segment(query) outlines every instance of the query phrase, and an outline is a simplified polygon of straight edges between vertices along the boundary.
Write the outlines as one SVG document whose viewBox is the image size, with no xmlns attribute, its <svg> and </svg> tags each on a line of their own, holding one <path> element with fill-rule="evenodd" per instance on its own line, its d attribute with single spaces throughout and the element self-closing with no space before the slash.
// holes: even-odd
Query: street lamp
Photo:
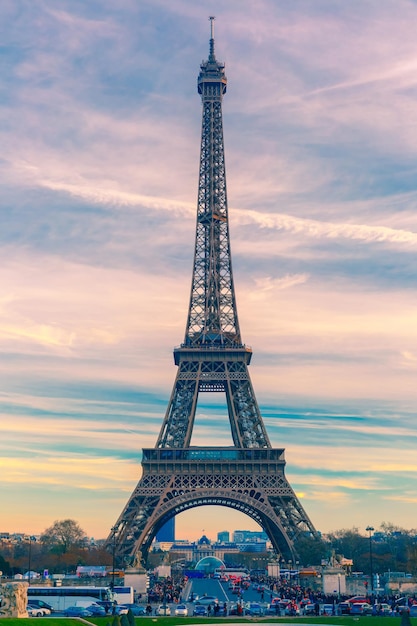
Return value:
<svg viewBox="0 0 417 626">
<path fill-rule="evenodd" d="M 112 591 L 114 591 L 115 583 L 115 560 L 116 540 L 116 535 L 117 527 L 115 526 L 111 528 L 113 542 L 112 543 L 112 580 L 111 585 Z"/>
<path fill-rule="evenodd" d="M 32 540 L 30 535 L 29 537 L 29 543 L 28 562 L 28 580 L 30 586 L 31 574 L 31 544 Z"/>
<path fill-rule="evenodd" d="M 167 606 L 166 589 L 166 581 L 164 581 L 163 588 L 163 601 L 164 617 L 166 614 L 167 610 Z"/>
<path fill-rule="evenodd" d="M 373 585 L 373 565 L 372 544 L 372 532 L 374 531 L 374 527 L 370 526 L 367 526 L 366 531 L 369 532 L 369 539 L 370 559 L 370 568 L 371 588 L 371 589 L 372 594 L 374 590 Z"/>
</svg>

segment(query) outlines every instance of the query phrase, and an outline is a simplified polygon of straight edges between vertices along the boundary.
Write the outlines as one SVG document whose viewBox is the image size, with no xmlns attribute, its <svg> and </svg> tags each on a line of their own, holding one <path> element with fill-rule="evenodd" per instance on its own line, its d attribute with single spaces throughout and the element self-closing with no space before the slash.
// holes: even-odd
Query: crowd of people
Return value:
<svg viewBox="0 0 417 626">
<path fill-rule="evenodd" d="M 343 595 L 325 594 L 324 592 L 302 584 L 297 580 L 274 578 L 264 576 L 251 579 L 251 584 L 255 586 L 259 594 L 259 602 L 272 605 L 275 600 L 284 598 L 288 600 L 287 609 L 290 615 L 293 608 L 293 615 L 297 614 L 301 607 L 307 603 L 314 605 L 316 614 L 320 614 L 320 606 L 327 604 L 335 605 L 348 600 L 351 596 Z M 148 603 L 146 609 L 148 613 L 152 612 L 152 604 L 159 603 L 178 603 L 186 600 L 183 595 L 187 579 L 181 579 L 175 582 L 173 578 L 169 577 L 161 581 L 156 578 L 150 580 L 150 587 L 148 591 Z M 237 595 L 235 603 L 231 606 L 227 603 L 208 606 L 208 613 L 215 616 L 228 615 L 231 611 L 238 615 L 243 613 L 245 589 L 243 586 Z M 366 601 L 372 606 L 376 607 L 382 604 L 388 604 L 395 611 L 399 598 L 398 594 L 391 595 L 370 593 L 366 597 Z M 407 599 L 409 604 L 417 604 L 417 598 L 414 596 Z M 278 612 L 280 604 L 276 603 Z"/>
<path fill-rule="evenodd" d="M 326 594 L 319 590 L 315 590 L 308 586 L 301 585 L 298 581 L 265 577 L 255 579 L 259 587 L 264 588 L 260 592 L 261 600 L 272 601 L 276 597 L 289 599 L 294 608 L 307 601 L 315 606 L 318 615 L 320 605 L 327 604 L 335 604 L 335 598 L 338 604 L 350 599 L 351 595 L 338 594 L 336 599 L 334 594 Z M 400 598 L 400 594 L 377 594 L 372 592 L 363 597 L 371 606 L 384 604 L 388 604 L 393 610 L 398 606 L 398 602 Z M 417 597 L 414 595 L 407 598 L 408 605 L 417 604 Z"/>
<path fill-rule="evenodd" d="M 182 599 L 182 594 L 185 584 L 185 580 L 181 579 L 176 582 L 171 576 L 161 580 L 155 577 L 150 577 L 150 585 L 148 591 L 148 604 L 157 603 L 179 603 Z"/>
</svg>

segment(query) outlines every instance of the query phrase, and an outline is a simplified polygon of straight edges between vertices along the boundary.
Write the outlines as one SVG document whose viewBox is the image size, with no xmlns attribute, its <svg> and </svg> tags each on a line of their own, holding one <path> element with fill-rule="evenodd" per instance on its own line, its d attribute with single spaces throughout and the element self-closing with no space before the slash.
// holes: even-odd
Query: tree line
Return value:
<svg viewBox="0 0 417 626">
<path fill-rule="evenodd" d="M 400 572 L 417 575 L 417 530 L 409 530 L 384 522 L 371 537 L 362 535 L 357 528 L 336 530 L 323 536 L 319 542 L 313 541 L 306 537 L 298 541 L 296 548 L 300 557 L 299 566 L 318 565 L 323 561 L 332 562 L 340 562 L 343 557 L 353 560 L 353 570 L 369 575 L 372 567 L 373 573 Z M 33 537 L 14 543 L 4 540 L 0 541 L 0 569 L 5 577 L 20 573 L 24 574 L 30 569 L 40 573 L 47 569 L 50 574 L 59 573 L 74 574 L 78 565 L 113 565 L 112 554 L 105 550 L 101 541 L 91 546 L 86 534 L 76 521 L 68 519 L 55 522 L 41 534 L 37 542 Z M 236 558 L 248 565 L 255 556 L 259 560 L 262 554 L 240 553 Z M 151 552 L 149 556 L 150 565 L 157 565 L 161 556 Z M 266 565 L 269 555 L 265 553 L 264 557 Z M 118 562 L 116 567 L 123 567 Z"/>
<path fill-rule="evenodd" d="M 37 541 L 33 536 L 17 542 L 2 540 L 0 544 L 0 568 L 7 577 L 17 574 L 24 574 L 30 570 L 38 572 L 48 570 L 49 574 L 60 573 L 74 574 L 78 565 L 112 565 L 112 556 L 101 545 L 90 545 L 86 534 L 76 521 L 68 519 L 55 522 L 41 534 Z"/>
</svg>

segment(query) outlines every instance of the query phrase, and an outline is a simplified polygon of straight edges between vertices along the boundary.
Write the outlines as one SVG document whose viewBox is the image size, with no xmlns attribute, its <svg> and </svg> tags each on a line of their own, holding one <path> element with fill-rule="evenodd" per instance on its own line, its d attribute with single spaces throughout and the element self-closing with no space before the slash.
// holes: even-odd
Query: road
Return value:
<svg viewBox="0 0 417 626">
<path fill-rule="evenodd" d="M 231 589 L 229 589 L 229 583 L 209 578 L 202 579 L 192 579 L 191 584 L 191 589 L 187 589 L 188 593 L 188 598 L 184 598 L 184 600 L 189 600 L 191 593 L 196 598 L 205 595 L 214 596 L 218 598 L 220 605 L 235 603 L 239 600 L 239 596 L 233 593 Z M 264 599 L 261 598 L 261 594 L 256 591 L 257 585 L 253 585 L 251 584 L 249 588 L 243 591 L 241 598 L 244 602 L 257 602 L 266 606 L 270 601 L 271 597 L 269 590 L 264 592 Z M 192 605 L 188 608 L 192 609 Z"/>
</svg>

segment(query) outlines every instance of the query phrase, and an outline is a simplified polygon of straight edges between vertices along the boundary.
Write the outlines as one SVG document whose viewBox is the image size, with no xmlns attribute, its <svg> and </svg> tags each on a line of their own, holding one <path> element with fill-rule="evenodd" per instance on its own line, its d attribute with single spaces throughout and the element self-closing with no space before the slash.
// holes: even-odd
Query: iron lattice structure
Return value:
<svg viewBox="0 0 417 626">
<path fill-rule="evenodd" d="M 222 101 L 227 82 L 223 64 L 216 60 L 214 51 L 213 18 L 208 61 L 202 62 L 198 82 L 198 89 L 203 105 L 197 219 L 191 294 L 184 343 L 173 351 L 177 374 L 165 416 L 155 448 L 143 450 L 142 477 L 107 540 L 107 545 L 115 550 L 117 558 L 127 562 L 141 561 L 145 565 L 153 537 L 170 518 L 187 509 L 208 505 L 219 505 L 239 510 L 256 520 L 267 533 L 277 553 L 295 561 L 297 557 L 297 539 L 307 534 L 317 538 L 317 533 L 286 478 L 284 449 L 272 449 L 258 406 L 248 371 L 252 350 L 242 343 L 238 319 L 232 271 L 227 200 L 222 115 Z M 233 443 L 232 447 L 194 447 L 190 445 L 199 392 L 225 392 Z"/>
</svg>

